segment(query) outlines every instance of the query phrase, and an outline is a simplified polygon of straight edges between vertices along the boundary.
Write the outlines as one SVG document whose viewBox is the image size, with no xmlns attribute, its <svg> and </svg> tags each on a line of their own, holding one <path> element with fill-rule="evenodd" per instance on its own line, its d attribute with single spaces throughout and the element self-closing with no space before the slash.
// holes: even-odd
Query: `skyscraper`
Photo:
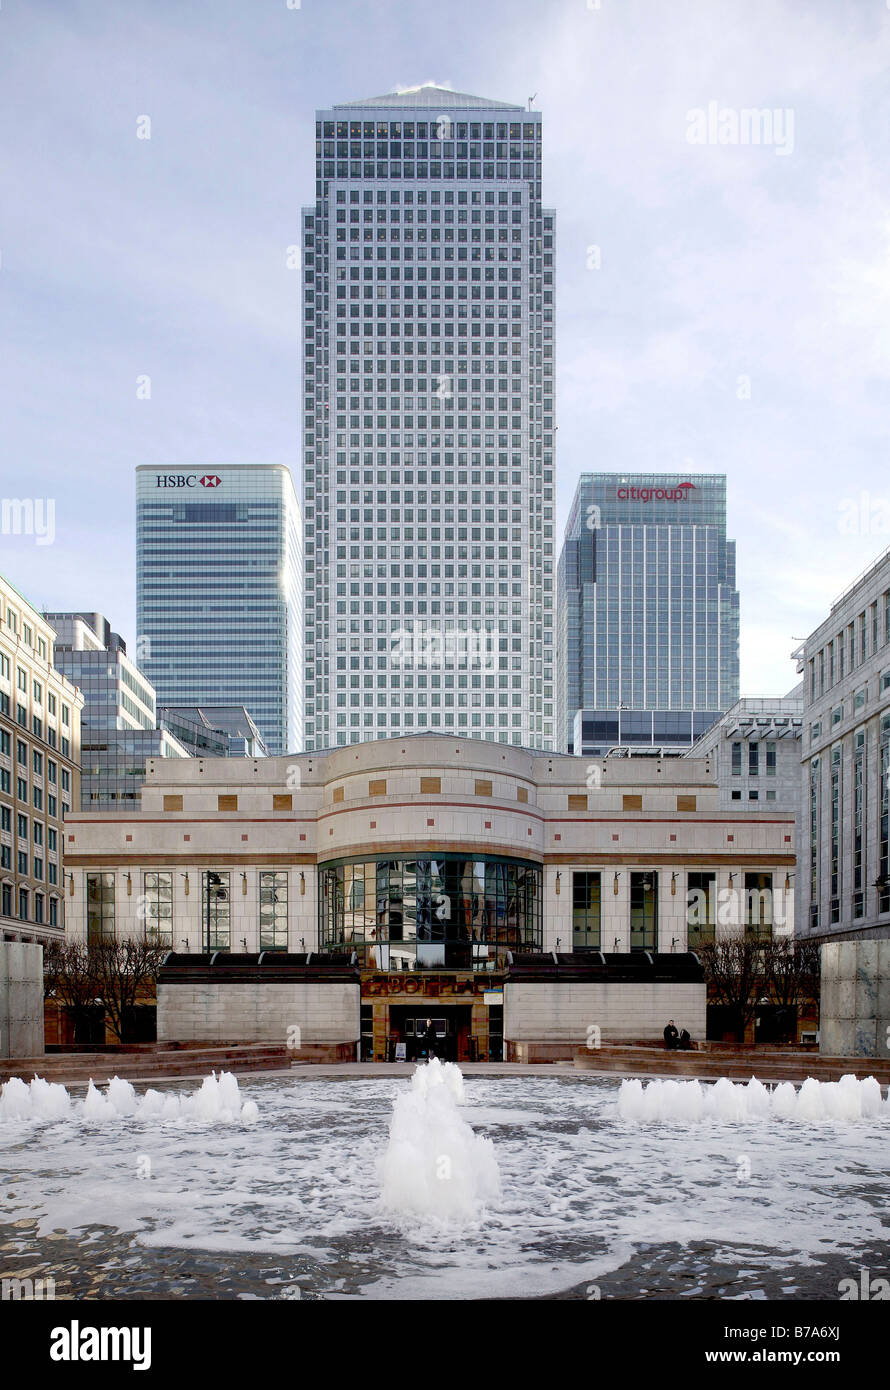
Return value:
<svg viewBox="0 0 890 1390">
<path fill-rule="evenodd" d="M 205 472 L 137 467 L 137 661 L 156 689 L 158 705 L 243 704 L 253 717 L 271 754 L 299 751 L 302 746 L 302 536 L 300 511 L 289 470 L 282 466 L 221 465 Z"/>
<path fill-rule="evenodd" d="M 735 542 L 726 538 L 726 478 L 722 475 L 582 473 L 570 511 L 559 567 L 558 654 L 562 749 L 596 755 L 616 745 L 686 748 L 737 700 L 739 683 L 739 603 L 735 580 Z"/>
<path fill-rule="evenodd" d="M 430 87 L 343 104 L 316 114 L 316 201 L 303 209 L 303 268 L 306 749 L 433 729 L 542 749 L 553 744 L 554 278 L 555 216 L 541 202 L 541 115 L 518 106 Z"/>
<path fill-rule="evenodd" d="M 155 693 L 135 663 L 128 657 L 125 642 L 100 612 L 55 612 L 42 615 L 55 631 L 54 658 L 57 668 L 83 692 L 84 702 L 81 718 L 81 750 L 80 809 L 88 811 L 104 806 L 120 811 L 138 807 L 148 759 L 189 756 L 186 747 L 166 729 L 157 727 Z"/>
</svg>

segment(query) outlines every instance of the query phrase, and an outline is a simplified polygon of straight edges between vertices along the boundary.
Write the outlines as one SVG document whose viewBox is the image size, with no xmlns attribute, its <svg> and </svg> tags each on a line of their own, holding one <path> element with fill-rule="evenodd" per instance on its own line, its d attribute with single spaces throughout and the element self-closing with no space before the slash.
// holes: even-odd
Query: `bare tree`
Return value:
<svg viewBox="0 0 890 1390">
<path fill-rule="evenodd" d="M 76 941 L 53 941 L 44 943 L 44 997 L 57 999 L 68 1012 L 75 1027 L 75 1037 L 81 1026 L 86 1027 L 96 1000 L 97 986 L 89 949 L 85 943 Z"/>
<path fill-rule="evenodd" d="M 813 1004 L 818 1011 L 820 974 L 820 959 L 818 947 L 813 942 L 785 937 L 773 940 L 763 948 L 763 961 L 764 983 L 772 1001 L 787 1008 L 804 1008 Z"/>
<path fill-rule="evenodd" d="M 758 996 L 764 987 L 763 947 L 749 937 L 740 933 L 730 937 L 701 945 L 697 952 L 704 968 L 710 1002 L 726 1006 L 732 1013 L 738 1043 L 744 1042 L 746 1030 L 754 1015 Z"/>
<path fill-rule="evenodd" d="M 138 997 L 157 979 L 158 970 L 169 948 L 145 939 L 105 940 L 88 948 L 96 995 L 100 996 L 105 1006 L 109 1026 L 119 1042 L 126 1042 L 131 1032 L 134 1005 Z"/>
</svg>

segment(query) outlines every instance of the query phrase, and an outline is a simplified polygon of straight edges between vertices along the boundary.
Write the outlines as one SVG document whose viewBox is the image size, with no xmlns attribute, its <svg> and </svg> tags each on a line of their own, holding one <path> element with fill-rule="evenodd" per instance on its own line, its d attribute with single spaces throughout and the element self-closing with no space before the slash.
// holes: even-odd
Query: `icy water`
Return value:
<svg viewBox="0 0 890 1390">
<path fill-rule="evenodd" d="M 246 1078 L 237 1104 L 217 1115 L 211 1106 L 145 1104 L 128 1114 L 83 1110 L 82 1095 L 58 1119 L 0 1119 L 0 1274 L 54 1278 L 57 1298 L 616 1298 L 837 1299 L 839 1281 L 866 1269 L 885 1278 L 890 1260 L 887 1199 L 890 1174 L 890 1105 L 856 1118 L 819 1118 L 812 1104 L 793 1117 L 761 1102 L 745 1118 L 727 1119 L 725 1105 L 682 1105 L 694 1118 L 645 1118 L 632 1095 L 619 1111 L 617 1079 L 527 1076 L 465 1079 L 460 1118 L 493 1147 L 500 1185 L 490 1180 L 473 1215 L 425 1215 L 384 1205 L 383 1190 L 404 1158 L 389 1144 L 393 1102 L 410 1090 L 411 1080 Z M 415 1116 L 394 1125 L 394 1144 L 410 1143 Z M 195 1094 L 192 1083 L 164 1089 L 164 1096 Z"/>
</svg>

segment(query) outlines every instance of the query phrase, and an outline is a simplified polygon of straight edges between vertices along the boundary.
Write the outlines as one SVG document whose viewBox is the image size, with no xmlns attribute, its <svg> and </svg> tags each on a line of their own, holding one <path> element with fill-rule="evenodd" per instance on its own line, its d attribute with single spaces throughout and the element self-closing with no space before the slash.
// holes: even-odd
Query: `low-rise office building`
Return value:
<svg viewBox="0 0 890 1390">
<path fill-rule="evenodd" d="M 71 808 L 79 808 L 80 784 L 80 725 L 83 695 L 54 665 L 55 632 L 48 622 L 7 580 L 0 576 L 0 940 L 36 942 L 62 938 L 64 921 L 64 822 Z"/>
<path fill-rule="evenodd" d="M 125 809 L 138 806 L 147 759 L 188 757 L 188 751 L 170 730 L 157 726 L 155 689 L 127 653 L 126 643 L 100 612 L 55 612 L 43 614 L 56 631 L 55 660 L 58 667 L 83 693 L 80 796 L 80 809 L 89 810 L 104 806 Z"/>
<path fill-rule="evenodd" d="M 798 888 L 799 932 L 819 941 L 890 938 L 890 553 L 888 549 L 838 598 L 826 619 L 796 652 L 803 677 L 803 730 L 798 842 L 800 869 Z"/>
<path fill-rule="evenodd" d="M 703 735 L 696 741 L 685 756 L 694 759 L 707 757 L 716 773 L 718 788 L 718 803 L 721 810 L 738 809 L 739 805 L 762 806 L 767 809 L 797 813 L 800 799 L 802 710 L 802 689 L 799 685 L 785 697 L 745 697 L 739 700 Z"/>
<path fill-rule="evenodd" d="M 266 1033 L 255 991 L 274 977 L 275 961 L 301 970 L 307 959 L 354 962 L 360 981 L 355 1022 L 365 1055 L 380 1055 L 390 1040 L 408 1046 L 420 1018 L 440 1017 L 459 1059 L 474 1047 L 487 1056 L 494 1039 L 528 1038 L 527 1019 L 504 1010 L 504 986 L 512 965 L 553 962 L 554 978 L 542 982 L 533 1027 L 552 1041 L 581 1045 L 592 1023 L 608 1036 L 659 1037 L 671 1002 L 659 985 L 689 985 L 687 950 L 725 931 L 741 929 L 759 938 L 792 929 L 793 815 L 763 809 L 722 812 L 709 760 L 604 760 L 593 780 L 577 758 L 440 735 L 420 735 L 287 758 L 182 760 L 149 763 L 139 814 L 103 813 L 73 817 L 65 847 L 75 878 L 69 918 L 71 933 L 88 940 L 149 934 L 183 957 L 246 962 L 255 973 L 251 1007 L 231 1017 L 231 1037 Z M 204 978 L 193 993 L 191 1022 L 177 1009 L 178 1036 L 219 1036 L 212 983 Z M 589 1003 L 569 1004 L 583 968 L 615 980 L 608 1016 L 589 1017 Z M 690 1031 L 704 1032 L 704 985 L 700 985 Z M 636 961 L 638 991 L 630 1008 L 623 973 Z M 158 1032 L 166 1028 L 162 1000 Z"/>
</svg>

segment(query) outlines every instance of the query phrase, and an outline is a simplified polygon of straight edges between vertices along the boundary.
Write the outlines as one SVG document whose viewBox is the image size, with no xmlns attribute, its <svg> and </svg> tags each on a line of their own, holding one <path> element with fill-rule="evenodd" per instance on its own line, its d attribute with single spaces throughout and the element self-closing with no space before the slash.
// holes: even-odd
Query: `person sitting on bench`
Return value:
<svg viewBox="0 0 890 1390">
<path fill-rule="evenodd" d="M 666 1050 L 672 1050 L 678 1046 L 679 1036 L 673 1020 L 670 1020 L 663 1033 Z"/>
</svg>

